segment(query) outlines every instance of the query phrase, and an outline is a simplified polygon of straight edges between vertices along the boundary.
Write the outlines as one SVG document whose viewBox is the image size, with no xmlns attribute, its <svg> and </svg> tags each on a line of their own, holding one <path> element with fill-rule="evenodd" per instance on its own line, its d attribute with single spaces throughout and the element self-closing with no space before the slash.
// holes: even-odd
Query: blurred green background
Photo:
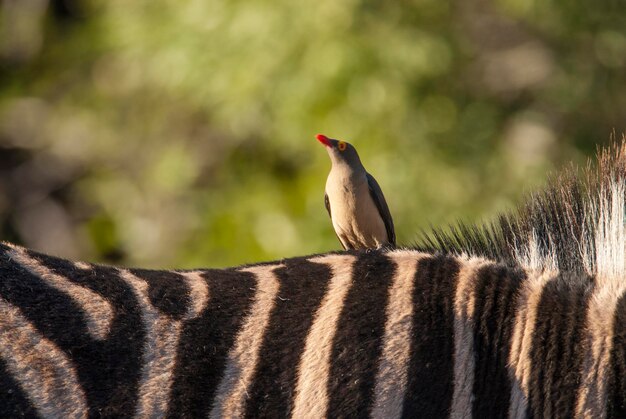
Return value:
<svg viewBox="0 0 626 419">
<path fill-rule="evenodd" d="M 323 205 L 323 190 L 330 163 L 324 149 L 313 139 L 317 132 L 355 144 L 365 165 L 381 184 L 394 217 L 399 243 L 410 244 L 420 230 L 461 219 L 480 222 L 522 200 L 523 194 L 543 183 L 548 172 L 571 160 L 581 163 L 615 132 L 626 130 L 626 15 L 623 0 L 573 2 L 510 0 L 406 1 L 166 0 L 2 0 L 0 12 L 0 237 L 60 256 L 127 265 L 180 268 L 230 265 L 325 251 L 340 248 Z"/>
</svg>

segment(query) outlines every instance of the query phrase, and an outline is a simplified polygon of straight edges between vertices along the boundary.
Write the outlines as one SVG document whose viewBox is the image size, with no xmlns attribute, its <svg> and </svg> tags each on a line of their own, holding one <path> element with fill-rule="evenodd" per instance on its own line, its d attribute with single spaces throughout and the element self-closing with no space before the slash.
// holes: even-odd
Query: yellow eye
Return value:
<svg viewBox="0 0 626 419">
<path fill-rule="evenodd" d="M 344 151 L 346 149 L 347 145 L 345 142 L 341 141 L 340 140 L 338 144 L 338 148 L 340 151 Z"/>
</svg>

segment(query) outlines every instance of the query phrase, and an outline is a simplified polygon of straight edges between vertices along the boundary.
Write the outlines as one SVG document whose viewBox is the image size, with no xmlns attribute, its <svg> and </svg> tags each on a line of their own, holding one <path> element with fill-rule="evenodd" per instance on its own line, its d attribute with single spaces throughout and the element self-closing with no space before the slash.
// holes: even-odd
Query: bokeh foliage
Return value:
<svg viewBox="0 0 626 419">
<path fill-rule="evenodd" d="M 222 266 L 324 251 L 339 248 L 323 205 L 323 189 L 330 161 L 313 136 L 319 132 L 352 142 L 382 186 L 394 216 L 399 242 L 409 244 L 421 229 L 462 219 L 480 221 L 510 206 L 543 180 L 547 171 L 571 159 L 582 163 L 612 132 L 626 129 L 626 16 L 620 1 L 575 2 L 495 0 L 373 2 L 369 1 L 107 0 L 2 0 L 0 18 L 0 237 L 63 256 L 130 265 L 169 267 Z"/>
</svg>

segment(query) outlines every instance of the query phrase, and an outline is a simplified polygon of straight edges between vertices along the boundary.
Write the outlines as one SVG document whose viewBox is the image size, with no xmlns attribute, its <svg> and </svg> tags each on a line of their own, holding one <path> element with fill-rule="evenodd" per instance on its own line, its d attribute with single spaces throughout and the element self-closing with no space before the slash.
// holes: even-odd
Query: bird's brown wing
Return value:
<svg viewBox="0 0 626 419">
<path fill-rule="evenodd" d="M 396 247 L 396 240 L 393 221 L 387 204 L 381 189 L 374 177 L 367 173 L 366 174 L 370 194 L 383 220 L 388 237 L 389 243 Z"/>
<path fill-rule="evenodd" d="M 325 206 L 332 221 L 332 217 L 330 204 L 329 199 L 327 194 L 324 195 Z M 344 250 L 348 250 L 348 248 L 353 248 L 351 247 L 346 245 L 344 242 L 334 229 L 334 225 L 332 230 L 336 232 L 335 233 L 342 246 Z"/>
<path fill-rule="evenodd" d="M 324 198 L 325 206 L 329 215 L 332 221 L 331 209 L 329 199 L 327 194 L 325 192 Z"/>
</svg>

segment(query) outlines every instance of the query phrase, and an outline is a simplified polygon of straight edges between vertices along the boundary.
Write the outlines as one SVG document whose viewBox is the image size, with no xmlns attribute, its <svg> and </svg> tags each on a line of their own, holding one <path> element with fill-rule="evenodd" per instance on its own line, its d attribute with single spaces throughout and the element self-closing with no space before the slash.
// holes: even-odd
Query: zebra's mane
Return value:
<svg viewBox="0 0 626 419">
<path fill-rule="evenodd" d="M 531 194 L 527 200 L 515 210 L 501 215 L 493 222 L 481 225 L 473 225 L 460 222 L 448 229 L 439 228 L 424 234 L 418 241 L 416 247 L 420 250 L 480 256 L 532 269 L 577 272 L 614 277 L 625 272 L 626 233 L 624 227 L 626 180 L 626 136 L 622 134 L 622 140 L 597 151 L 597 162 L 588 164 L 582 172 L 573 165 L 554 176 L 541 191 Z"/>
</svg>

